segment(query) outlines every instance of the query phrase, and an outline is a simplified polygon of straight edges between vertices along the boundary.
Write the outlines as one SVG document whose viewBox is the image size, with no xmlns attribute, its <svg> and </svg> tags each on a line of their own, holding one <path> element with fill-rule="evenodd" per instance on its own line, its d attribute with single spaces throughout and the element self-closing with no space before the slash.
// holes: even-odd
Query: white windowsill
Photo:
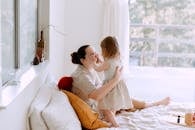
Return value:
<svg viewBox="0 0 195 130">
<path fill-rule="evenodd" d="M 181 79 L 179 78 L 184 79 L 189 79 L 187 80 L 193 79 L 194 81 L 195 73 L 195 68 L 184 68 L 180 67 L 182 68 L 172 67 L 142 67 L 134 66 L 130 66 L 129 73 L 130 71 L 130 77 L 141 78 L 150 78 L 159 79 L 163 78 L 170 79 L 174 78 Z"/>
<path fill-rule="evenodd" d="M 17 82 L 15 83 L 8 83 L 6 86 L 6 87 L 1 88 L 0 93 L 0 109 L 5 108 L 13 101 L 15 100 L 18 95 L 22 93 L 22 92 L 36 77 L 40 75 L 45 71 L 47 71 L 47 69 L 46 69 L 48 66 L 48 62 L 43 62 L 45 63 L 42 63 L 38 65 L 32 66 L 24 73 L 19 77 Z"/>
</svg>

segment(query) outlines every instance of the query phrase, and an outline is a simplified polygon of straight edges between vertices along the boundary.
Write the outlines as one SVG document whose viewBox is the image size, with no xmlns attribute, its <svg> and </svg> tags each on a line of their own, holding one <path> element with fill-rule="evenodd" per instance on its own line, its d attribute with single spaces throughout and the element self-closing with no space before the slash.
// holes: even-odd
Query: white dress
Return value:
<svg viewBox="0 0 195 130">
<path fill-rule="evenodd" d="M 126 109 L 133 108 L 133 106 L 131 98 L 129 94 L 126 82 L 122 79 L 123 80 L 120 80 L 118 84 L 112 90 L 99 102 L 99 106 L 98 106 L 100 110 L 102 109 L 112 110 L 116 111 L 122 109 Z M 105 71 L 104 72 L 105 78 L 104 83 L 108 82 L 113 76 L 115 72 L 115 70 L 117 66 L 121 66 L 122 64 L 120 60 L 121 59 L 110 59 L 107 61 L 109 64 L 109 69 L 108 69 Z"/>
</svg>

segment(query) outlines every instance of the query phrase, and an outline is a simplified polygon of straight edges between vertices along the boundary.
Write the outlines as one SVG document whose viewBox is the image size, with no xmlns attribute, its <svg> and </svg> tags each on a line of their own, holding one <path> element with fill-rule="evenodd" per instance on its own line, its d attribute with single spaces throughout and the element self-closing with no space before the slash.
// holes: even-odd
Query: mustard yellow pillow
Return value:
<svg viewBox="0 0 195 130">
<path fill-rule="evenodd" d="M 81 123 L 81 124 L 84 128 L 91 129 L 95 129 L 104 127 L 108 127 L 108 125 L 104 122 L 98 118 L 99 115 L 91 109 L 91 107 L 80 98 L 74 94 L 65 90 L 62 90 L 68 97 L 71 104 L 77 114 L 78 117 Z"/>
</svg>

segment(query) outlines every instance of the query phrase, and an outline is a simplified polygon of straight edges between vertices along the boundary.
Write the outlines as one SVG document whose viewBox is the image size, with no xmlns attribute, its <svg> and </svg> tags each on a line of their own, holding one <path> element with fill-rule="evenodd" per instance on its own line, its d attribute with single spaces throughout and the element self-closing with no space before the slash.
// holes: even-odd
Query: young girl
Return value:
<svg viewBox="0 0 195 130">
<path fill-rule="evenodd" d="M 109 93 L 101 100 L 99 104 L 99 108 L 102 112 L 106 121 L 110 122 L 114 127 L 118 127 L 118 125 L 115 119 L 115 112 L 121 109 L 126 109 L 133 108 L 132 101 L 129 95 L 128 90 L 126 84 L 124 80 L 120 80 L 116 87 L 113 88 L 110 93 Z M 119 49 L 118 43 L 116 39 L 116 38 L 109 36 L 105 38 L 101 43 L 102 57 L 103 55 L 104 61 L 100 65 L 96 67 L 96 71 L 100 72 L 104 70 L 104 74 L 105 78 L 104 83 L 108 82 L 113 76 L 116 68 L 118 65 L 118 67 L 122 67 L 121 59 Z"/>
</svg>

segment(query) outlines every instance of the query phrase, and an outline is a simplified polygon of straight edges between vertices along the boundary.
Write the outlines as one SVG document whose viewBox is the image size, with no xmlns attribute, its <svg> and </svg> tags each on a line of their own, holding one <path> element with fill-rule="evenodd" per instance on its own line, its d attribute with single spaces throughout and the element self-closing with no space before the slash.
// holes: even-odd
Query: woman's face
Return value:
<svg viewBox="0 0 195 130">
<path fill-rule="evenodd" d="M 85 59 L 83 60 L 84 64 L 90 65 L 94 65 L 97 61 L 97 54 L 94 48 L 90 46 L 88 47 L 87 47 L 85 51 L 86 51 Z"/>
</svg>

